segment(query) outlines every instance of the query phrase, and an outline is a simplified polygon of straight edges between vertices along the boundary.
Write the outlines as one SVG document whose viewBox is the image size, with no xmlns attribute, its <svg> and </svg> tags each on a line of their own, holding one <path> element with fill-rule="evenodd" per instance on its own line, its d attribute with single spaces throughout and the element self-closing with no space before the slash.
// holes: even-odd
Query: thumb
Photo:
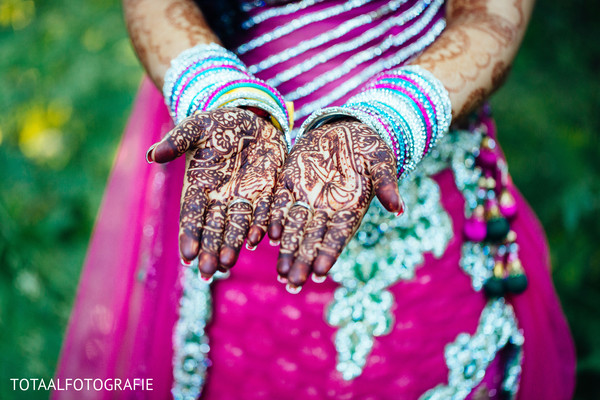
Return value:
<svg viewBox="0 0 600 400">
<path fill-rule="evenodd" d="M 396 213 L 399 215 L 404 212 L 404 203 L 401 198 L 399 192 L 396 174 L 396 168 L 394 164 L 391 160 L 387 159 L 382 161 L 375 161 L 369 165 L 369 170 L 373 183 L 375 191 L 375 194 L 384 208 L 391 212 Z"/>
<path fill-rule="evenodd" d="M 156 143 L 149 148 L 146 154 L 146 160 L 150 163 L 155 161 L 159 163 L 165 163 L 173 160 L 179 157 L 183 154 L 191 147 L 197 144 L 202 135 L 204 129 L 197 117 L 189 117 L 185 119 L 169 132 L 165 136 L 160 142 Z"/>
</svg>

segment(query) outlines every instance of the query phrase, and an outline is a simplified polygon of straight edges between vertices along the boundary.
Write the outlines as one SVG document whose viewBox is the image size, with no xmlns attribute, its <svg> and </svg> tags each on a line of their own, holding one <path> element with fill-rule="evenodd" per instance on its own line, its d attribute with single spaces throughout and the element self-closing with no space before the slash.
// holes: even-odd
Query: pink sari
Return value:
<svg viewBox="0 0 600 400">
<path fill-rule="evenodd" d="M 57 378 L 153 378 L 153 392 L 55 392 L 53 398 L 167 398 L 172 384 L 172 328 L 177 318 L 177 307 L 181 289 L 178 280 L 181 268 L 177 250 L 178 208 L 183 169 L 181 159 L 167 166 L 147 165 L 143 156 L 145 150 L 168 130 L 171 123 L 159 93 L 147 79 L 141 88 L 116 161 L 93 235 L 57 370 Z M 244 382 L 243 394 L 250 390 L 260 393 L 274 384 L 265 377 L 276 376 L 287 367 L 295 374 L 303 374 L 292 356 L 306 354 L 308 364 L 335 372 L 335 350 L 331 341 L 334 329 L 323 322 L 323 309 L 331 300 L 335 283 L 328 281 L 320 286 L 310 281 L 298 296 L 289 295 L 275 280 L 276 249 L 263 242 L 254 253 L 244 251 L 230 278 L 215 285 L 214 298 L 216 314 L 209 330 L 212 364 L 204 396 L 211 398 L 237 388 L 229 380 L 237 377 Z M 427 256 L 425 265 L 418 270 L 416 281 L 426 283 L 415 287 L 414 282 L 401 282 L 392 289 L 400 306 L 395 310 L 397 325 L 414 328 L 381 337 L 371 355 L 371 361 L 361 376 L 350 384 L 330 373 L 311 377 L 339 394 L 352 385 L 351 393 L 365 397 L 382 383 L 370 376 L 389 376 L 393 367 L 405 381 L 399 387 L 414 386 L 401 396 L 398 387 L 389 387 L 402 398 L 413 398 L 446 379 L 447 371 L 443 359 L 443 347 L 468 326 L 472 333 L 485 300 L 483 295 L 471 292 L 469 279 L 457 268 L 462 240 L 458 237 L 450 243 L 441 260 Z M 527 272 L 530 285 L 525 293 L 510 299 L 525 337 L 523 369 L 518 399 L 569 399 L 573 390 L 574 360 L 573 344 L 549 276 L 549 258 L 543 230 L 525 202 L 517 195 L 520 213 L 516 232 L 523 241 L 520 255 Z M 455 226 L 461 226 L 462 207 L 451 204 L 463 202 L 448 173 L 444 171 L 437 179 L 442 189 L 444 207 L 450 211 Z M 277 333 L 289 338 L 289 342 L 298 341 L 298 329 L 321 332 L 310 340 L 310 351 L 299 345 L 289 351 L 287 343 L 272 344 L 269 319 L 282 323 Z M 276 358 L 265 373 L 248 375 L 254 362 L 262 363 L 265 356 Z M 431 323 L 444 328 L 434 344 L 427 332 L 431 327 L 422 315 L 438 315 Z M 245 351 L 252 348 L 252 339 L 232 329 L 232 325 L 252 333 L 257 344 L 270 349 L 268 353 Z M 435 354 L 429 361 L 423 362 L 424 354 Z M 390 362 L 389 353 L 403 356 Z M 245 357 L 236 357 L 235 344 Z M 299 392 L 304 399 L 313 392 Z"/>
<path fill-rule="evenodd" d="M 292 296 L 275 279 L 276 248 L 263 241 L 254 253 L 244 249 L 229 278 L 215 282 L 212 287 L 213 317 L 206 330 L 210 345 L 208 373 L 201 397 L 207 399 L 237 399 L 241 398 L 286 399 L 356 398 L 365 399 L 416 399 L 434 386 L 448 383 L 448 370 L 443 350 L 462 333 L 474 334 L 487 300 L 483 294 L 473 290 L 470 278 L 460 269 L 465 200 L 448 169 L 433 176 L 441 192 L 441 202 L 451 221 L 454 234 L 440 259 L 427 253 L 414 278 L 396 283 L 389 288 L 394 297 L 394 326 L 389 334 L 376 337 L 362 374 L 351 380 L 344 380 L 336 368 L 335 328 L 324 321 L 325 308 L 330 304 L 338 284 L 328 279 L 323 285 L 309 282 L 299 295 Z M 152 379 L 153 390 L 53 392 L 54 399 L 143 398 L 168 399 L 173 382 L 173 328 L 178 318 L 182 273 L 177 246 L 179 203 L 183 174 L 183 159 L 167 165 L 147 165 L 143 157 L 148 147 L 162 137 L 172 125 L 161 96 L 148 80 L 143 81 L 106 192 L 90 245 L 57 371 L 57 378 L 127 379 L 140 378 Z M 573 393 L 575 360 L 572 340 L 551 281 L 547 244 L 539 222 L 518 192 L 514 191 L 519 213 L 511 228 L 517 233 L 521 259 L 530 283 L 525 293 L 506 299 L 515 309 L 517 323 L 524 336 L 522 369 L 518 399 L 570 399 Z M 490 389 L 490 397 L 497 398 L 504 367 L 498 358 L 489 365 L 481 384 Z M 243 60 L 250 65 L 298 42 L 292 38 L 286 42 L 275 42 L 271 48 L 248 53 Z M 318 71 L 301 75 L 302 81 L 281 88 L 284 95 L 320 74 L 336 68 L 340 61 L 333 60 L 333 64 L 323 64 Z M 333 93 L 339 82 L 334 81 L 322 87 L 322 93 Z M 299 108 L 315 100 L 309 96 L 297 102 Z M 255 37 L 269 30 L 272 26 L 258 26 Z M 315 34 L 310 26 L 300 33 L 308 37 Z M 432 27 L 442 18 L 440 12 L 427 26 Z M 351 92 L 333 101 L 341 105 Z M 267 71 L 258 76 L 266 80 L 274 74 Z M 371 11 L 379 2 L 355 13 Z M 416 37 L 407 42 L 407 46 L 420 40 Z M 326 22 L 337 27 L 334 18 Z M 283 22 L 273 21 L 273 27 Z"/>
</svg>

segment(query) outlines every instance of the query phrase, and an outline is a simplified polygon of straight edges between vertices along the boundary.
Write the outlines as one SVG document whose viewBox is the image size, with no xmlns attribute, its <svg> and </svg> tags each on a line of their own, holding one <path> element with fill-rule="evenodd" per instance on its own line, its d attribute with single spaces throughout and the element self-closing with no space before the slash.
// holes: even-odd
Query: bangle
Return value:
<svg viewBox="0 0 600 400">
<path fill-rule="evenodd" d="M 397 175 L 400 180 L 414 170 L 422 158 L 429 153 L 435 144 L 449 128 L 451 121 L 451 105 L 448 93 L 441 82 L 431 73 L 419 66 L 403 66 L 377 75 L 362 92 L 352 97 L 341 107 L 332 107 L 319 110 L 312 114 L 302 125 L 299 136 L 341 115 L 351 116 L 364 123 L 375 131 L 393 151 L 397 162 Z"/>
<path fill-rule="evenodd" d="M 270 115 L 270 119 L 276 128 L 283 132 L 289 149 L 291 148 L 291 138 L 290 134 L 293 123 L 293 105 L 286 102 L 278 91 L 261 80 L 249 73 L 246 67 L 236 55 L 215 43 L 198 45 L 184 51 L 171 61 L 171 65 L 165 76 L 163 90 L 165 102 L 176 125 L 185 118 L 199 111 L 207 111 L 221 107 L 251 107 L 262 110 Z"/>
</svg>

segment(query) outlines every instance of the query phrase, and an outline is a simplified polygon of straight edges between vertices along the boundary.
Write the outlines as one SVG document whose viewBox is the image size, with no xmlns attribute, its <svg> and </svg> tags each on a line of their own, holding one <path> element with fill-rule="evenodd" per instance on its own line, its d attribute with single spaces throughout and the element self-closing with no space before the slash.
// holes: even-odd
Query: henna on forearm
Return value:
<svg viewBox="0 0 600 400">
<path fill-rule="evenodd" d="M 219 40 L 209 27 L 200 10 L 192 0 L 123 0 L 124 15 L 131 40 L 138 57 L 149 75 L 157 87 L 161 89 L 163 84 L 163 79 L 172 59 L 184 50 L 201 43 L 219 42 Z"/>
<path fill-rule="evenodd" d="M 524 34 L 533 6 L 534 0 L 449 0 L 447 6 L 447 16 L 448 26 L 441 36 L 425 51 L 411 62 L 421 65 L 440 79 L 449 92 L 453 108 L 453 120 L 460 120 L 481 103 L 504 82 Z"/>
</svg>

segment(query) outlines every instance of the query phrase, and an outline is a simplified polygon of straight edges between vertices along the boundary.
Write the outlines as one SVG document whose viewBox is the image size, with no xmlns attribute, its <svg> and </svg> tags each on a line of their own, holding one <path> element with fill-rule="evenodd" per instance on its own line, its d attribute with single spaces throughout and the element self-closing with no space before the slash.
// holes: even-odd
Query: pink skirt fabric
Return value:
<svg viewBox="0 0 600 400">
<path fill-rule="evenodd" d="M 329 279 L 323 284 L 308 283 L 299 295 L 289 295 L 277 281 L 275 269 L 277 250 L 265 240 L 254 253 L 244 250 L 230 277 L 213 284 L 214 316 L 208 329 L 211 362 L 202 399 L 414 399 L 440 383 L 447 383 L 448 373 L 444 358 L 444 346 L 454 341 L 460 332 L 473 333 L 486 300 L 483 294 L 472 289 L 470 279 L 459 267 L 464 199 L 456 187 L 450 171 L 442 171 L 435 178 L 441 189 L 443 206 L 451 217 L 455 234 L 440 260 L 427 255 L 415 278 L 393 286 L 395 324 L 391 333 L 377 338 L 362 375 L 351 381 L 344 381 L 335 368 L 334 329 L 324 321 L 324 307 L 331 301 L 336 284 Z M 177 246 L 179 202 L 184 160 L 178 160 L 166 166 L 145 164 L 145 150 L 172 127 L 160 94 L 148 80 L 144 80 L 115 163 L 90 245 L 56 373 L 56 378 L 153 378 L 153 391 L 53 392 L 55 399 L 169 398 L 172 383 L 173 333 L 181 290 L 181 268 Z M 512 226 L 518 236 L 520 255 L 530 283 L 525 293 L 507 300 L 514 306 L 519 325 L 525 336 L 523 370 L 518 399 L 570 399 L 573 393 L 575 360 L 572 340 L 550 278 L 548 251 L 542 227 L 520 194 L 515 193 L 520 213 Z M 498 387 L 502 367 L 494 362 L 482 382 L 490 389 Z"/>
</svg>

